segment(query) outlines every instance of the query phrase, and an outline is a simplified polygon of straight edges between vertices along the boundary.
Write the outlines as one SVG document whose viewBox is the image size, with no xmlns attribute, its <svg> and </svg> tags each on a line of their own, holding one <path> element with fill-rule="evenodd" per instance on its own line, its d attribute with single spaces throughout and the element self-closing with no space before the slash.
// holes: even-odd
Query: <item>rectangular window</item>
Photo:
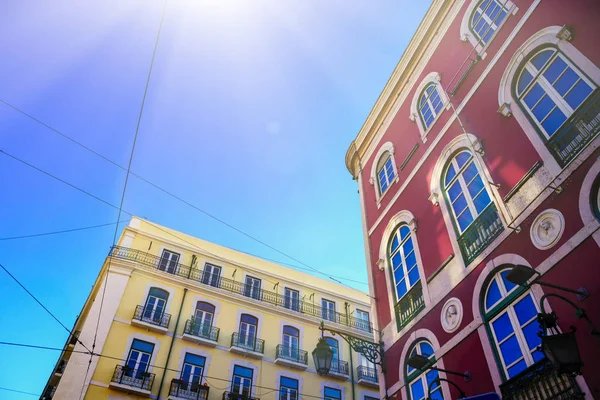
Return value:
<svg viewBox="0 0 600 400">
<path fill-rule="evenodd" d="M 136 378 L 142 378 L 142 373 L 147 371 L 150 362 L 154 347 L 154 344 L 140 340 L 134 339 L 131 346 L 126 365 L 127 368 L 123 375 L 131 377 L 135 375 Z"/>
<path fill-rule="evenodd" d="M 340 400 L 342 399 L 341 394 L 341 390 L 328 387 L 324 387 L 324 400 Z"/>
<path fill-rule="evenodd" d="M 336 322 L 335 302 L 324 299 L 322 299 L 322 318 L 326 320 L 332 321 Z"/>
<path fill-rule="evenodd" d="M 285 288 L 284 293 L 284 307 L 295 311 L 300 311 L 299 302 L 299 291 L 288 288 Z"/>
<path fill-rule="evenodd" d="M 370 331 L 370 324 L 369 313 L 361 310 L 356 309 L 357 328 L 366 331 Z"/>
<path fill-rule="evenodd" d="M 260 298 L 261 280 L 257 278 L 249 276 L 246 276 L 244 291 L 244 295 L 251 298 L 259 300 Z"/>
<path fill-rule="evenodd" d="M 204 267 L 204 271 L 202 275 L 202 283 L 215 287 L 220 287 L 221 267 L 206 263 Z"/>
<path fill-rule="evenodd" d="M 197 391 L 197 385 L 201 384 L 205 362 L 205 357 L 204 357 L 189 353 L 186 353 L 184 360 L 183 368 L 181 375 L 181 379 L 186 385 L 188 390 L 193 391 Z"/>
<path fill-rule="evenodd" d="M 298 380 L 282 376 L 280 379 L 280 393 L 279 400 L 298 400 Z"/>
<path fill-rule="evenodd" d="M 244 396 L 250 397 L 251 395 L 253 375 L 253 370 L 242 366 L 235 365 L 233 374 L 232 379 L 231 388 L 231 392 L 237 394 Z"/>
<path fill-rule="evenodd" d="M 178 274 L 178 269 L 180 254 L 168 250 L 164 250 L 160 259 L 158 269 L 173 274 Z"/>
</svg>

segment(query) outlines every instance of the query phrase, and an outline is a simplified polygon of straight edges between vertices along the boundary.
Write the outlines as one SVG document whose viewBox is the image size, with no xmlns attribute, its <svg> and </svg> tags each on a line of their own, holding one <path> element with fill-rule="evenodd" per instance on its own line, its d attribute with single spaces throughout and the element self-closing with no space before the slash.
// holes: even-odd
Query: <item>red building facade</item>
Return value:
<svg viewBox="0 0 600 400">
<path fill-rule="evenodd" d="M 575 378 L 556 373 L 541 351 L 537 315 L 543 295 L 560 294 L 587 312 L 593 324 L 600 327 L 600 225 L 599 221 L 600 145 L 600 3 L 595 0 L 434 0 L 427 13 L 346 156 L 347 167 L 359 185 L 371 296 L 375 298 L 373 313 L 385 350 L 385 375 L 380 372 L 381 398 L 422 399 L 430 389 L 434 399 L 457 398 L 458 391 L 446 382 L 431 383 L 436 376 L 453 381 L 469 396 L 494 391 L 507 398 L 600 398 L 600 342 L 570 304 L 551 295 L 542 302 L 545 311 L 555 311 L 561 332 L 568 332 L 573 326 L 584 364 L 581 375 Z M 585 288 L 590 295 L 585 299 L 541 285 L 517 286 L 505 278 L 515 264 L 533 268 L 540 275 L 539 280 L 573 289 Z M 406 364 L 414 354 L 423 355 L 439 368 L 471 374 L 471 380 L 433 371 L 422 373 Z"/>
</svg>

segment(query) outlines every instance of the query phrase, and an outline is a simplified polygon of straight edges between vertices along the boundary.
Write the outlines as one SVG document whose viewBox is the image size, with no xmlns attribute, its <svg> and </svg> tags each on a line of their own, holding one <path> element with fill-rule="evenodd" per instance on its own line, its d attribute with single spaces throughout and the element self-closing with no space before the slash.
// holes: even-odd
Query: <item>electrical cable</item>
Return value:
<svg viewBox="0 0 600 400">
<path fill-rule="evenodd" d="M 34 393 L 24 391 L 13 389 L 8 388 L 4 387 L 0 387 L 0 390 L 17 393 L 22 394 L 29 395 L 37 397 L 41 397 L 41 395 Z"/>
<path fill-rule="evenodd" d="M 0 238 L 0 241 L 14 240 L 19 239 L 38 237 L 58 234 L 67 233 L 85 230 L 98 228 L 103 227 L 114 225 L 117 223 L 115 221 L 110 223 L 102 224 L 90 226 L 76 228 L 64 230 L 33 234 Z M 120 223 L 129 223 L 129 221 L 123 221 Z"/>
</svg>

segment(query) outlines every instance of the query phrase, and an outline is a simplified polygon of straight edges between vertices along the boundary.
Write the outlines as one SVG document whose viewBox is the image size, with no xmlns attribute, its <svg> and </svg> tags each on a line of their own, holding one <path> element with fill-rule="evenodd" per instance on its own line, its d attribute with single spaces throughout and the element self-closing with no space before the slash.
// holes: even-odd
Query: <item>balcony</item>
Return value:
<svg viewBox="0 0 600 400">
<path fill-rule="evenodd" d="M 132 318 L 132 325 L 142 327 L 153 331 L 165 333 L 168 331 L 168 327 L 170 322 L 171 315 L 167 313 L 162 312 L 158 312 L 154 309 L 145 307 L 141 305 L 137 305 L 134 314 Z"/>
<path fill-rule="evenodd" d="M 55 370 L 55 375 L 60 376 L 63 374 L 67 364 L 67 361 L 65 360 L 60 360 Z"/>
<path fill-rule="evenodd" d="M 340 360 L 332 359 L 331 367 L 329 371 L 328 376 L 338 379 L 345 380 L 349 379 L 349 371 L 348 362 Z"/>
<path fill-rule="evenodd" d="M 402 329 L 422 311 L 425 307 L 422 288 L 422 283 L 419 281 L 398 301 L 395 307 L 395 311 L 397 319 L 398 331 Z"/>
<path fill-rule="evenodd" d="M 56 391 L 57 386 L 49 386 L 43 394 L 41 398 L 41 400 L 48 400 L 52 399 Z"/>
<path fill-rule="evenodd" d="M 289 367 L 303 370 L 307 369 L 308 365 L 308 352 L 300 349 L 282 345 L 280 344 L 276 346 L 276 355 L 275 364 L 285 365 Z"/>
<path fill-rule="evenodd" d="M 256 358 L 263 358 L 264 354 L 264 340 L 260 339 L 250 336 L 242 335 L 234 331 L 231 338 L 231 344 L 230 351 L 232 352 L 241 354 Z"/>
<path fill-rule="evenodd" d="M 208 325 L 197 323 L 193 318 L 186 321 L 182 338 L 186 340 L 194 342 L 199 344 L 203 344 L 211 347 L 215 347 L 218 343 L 218 340 L 220 329 L 216 327 Z"/>
<path fill-rule="evenodd" d="M 72 333 L 69 339 L 68 346 L 71 347 L 76 345 L 78 341 L 79 336 L 81 332 L 80 331 L 76 331 Z"/>
<path fill-rule="evenodd" d="M 596 89 L 588 98 L 552 136 L 547 143 L 547 147 L 559 164 L 563 167 L 567 164 L 589 143 L 597 136 L 600 131 L 600 90 Z"/>
<path fill-rule="evenodd" d="M 523 399 L 532 400 L 552 399 L 557 400 L 562 400 L 583 399 L 584 395 L 576 383 L 575 378 L 567 374 L 558 374 L 554 367 L 546 358 L 534 364 L 511 379 L 500 385 L 503 400 L 519 400 Z"/>
<path fill-rule="evenodd" d="M 459 237 L 458 242 L 466 265 L 468 265 L 505 229 L 495 206 L 492 202 L 467 228 Z"/>
<path fill-rule="evenodd" d="M 126 366 L 116 365 L 109 387 L 109 388 L 130 393 L 134 393 L 144 397 L 150 397 L 153 384 L 155 378 L 155 374 L 144 371 L 136 370 Z"/>
<path fill-rule="evenodd" d="M 160 268 L 161 257 L 129 248 L 114 246 L 109 253 L 110 257 L 134 262 L 150 268 L 191 280 L 197 283 L 226 291 L 245 298 L 249 297 L 254 300 L 266 303 L 270 306 L 280 307 L 286 310 L 320 319 L 325 319 L 330 322 L 363 332 L 368 336 L 373 332 L 372 324 L 363 320 L 334 311 L 325 310 L 313 303 L 289 298 L 274 292 L 254 288 L 234 280 L 211 274 L 206 274 L 201 270 L 180 264 L 167 268 Z"/>
<path fill-rule="evenodd" d="M 247 394 L 241 394 L 229 392 L 224 392 L 222 398 L 222 400 L 260 400 L 259 398 L 253 397 Z"/>
<path fill-rule="evenodd" d="M 201 384 L 197 383 L 186 382 L 180 379 L 172 379 L 169 394 L 168 400 L 208 400 L 209 387 Z"/>
<path fill-rule="evenodd" d="M 357 376 L 358 380 L 357 383 L 369 386 L 378 387 L 378 377 L 376 369 L 364 366 L 358 366 L 357 369 Z"/>
</svg>

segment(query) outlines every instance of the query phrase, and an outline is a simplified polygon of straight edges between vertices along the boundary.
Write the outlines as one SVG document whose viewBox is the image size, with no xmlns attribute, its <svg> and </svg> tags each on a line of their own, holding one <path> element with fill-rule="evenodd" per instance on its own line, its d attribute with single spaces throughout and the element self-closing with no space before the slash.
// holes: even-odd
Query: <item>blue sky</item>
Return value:
<svg viewBox="0 0 600 400">
<path fill-rule="evenodd" d="M 429 5 L 428 1 L 395 0 L 367 1 L 252 0 L 177 1 L 168 4 L 132 167 L 132 171 L 260 239 L 326 273 L 367 282 L 357 186 L 345 169 L 344 156 Z M 127 164 L 163 2 L 143 0 L 88 2 L 24 0 L 0 3 L 0 100 L 12 104 L 121 165 Z M 114 226 L 72 233 L 16 240 L 0 240 L 0 261 L 69 327 L 73 324 L 112 242 Z M 0 238 L 116 222 L 117 211 L 0 153 Z M 0 149 L 51 173 L 114 204 L 119 204 L 125 172 L 0 102 Z M 134 178 L 130 179 L 123 208 L 150 220 L 217 243 L 284 262 L 294 262 L 224 226 Z M 61 347 L 68 334 L 0 270 L 0 340 Z M 0 346 L 0 387 L 40 394 L 59 353 Z M 35 397 L 0 390 L 1 399 L 30 399 Z M 365 285 L 347 282 L 358 289 L 367 290 Z"/>
</svg>

